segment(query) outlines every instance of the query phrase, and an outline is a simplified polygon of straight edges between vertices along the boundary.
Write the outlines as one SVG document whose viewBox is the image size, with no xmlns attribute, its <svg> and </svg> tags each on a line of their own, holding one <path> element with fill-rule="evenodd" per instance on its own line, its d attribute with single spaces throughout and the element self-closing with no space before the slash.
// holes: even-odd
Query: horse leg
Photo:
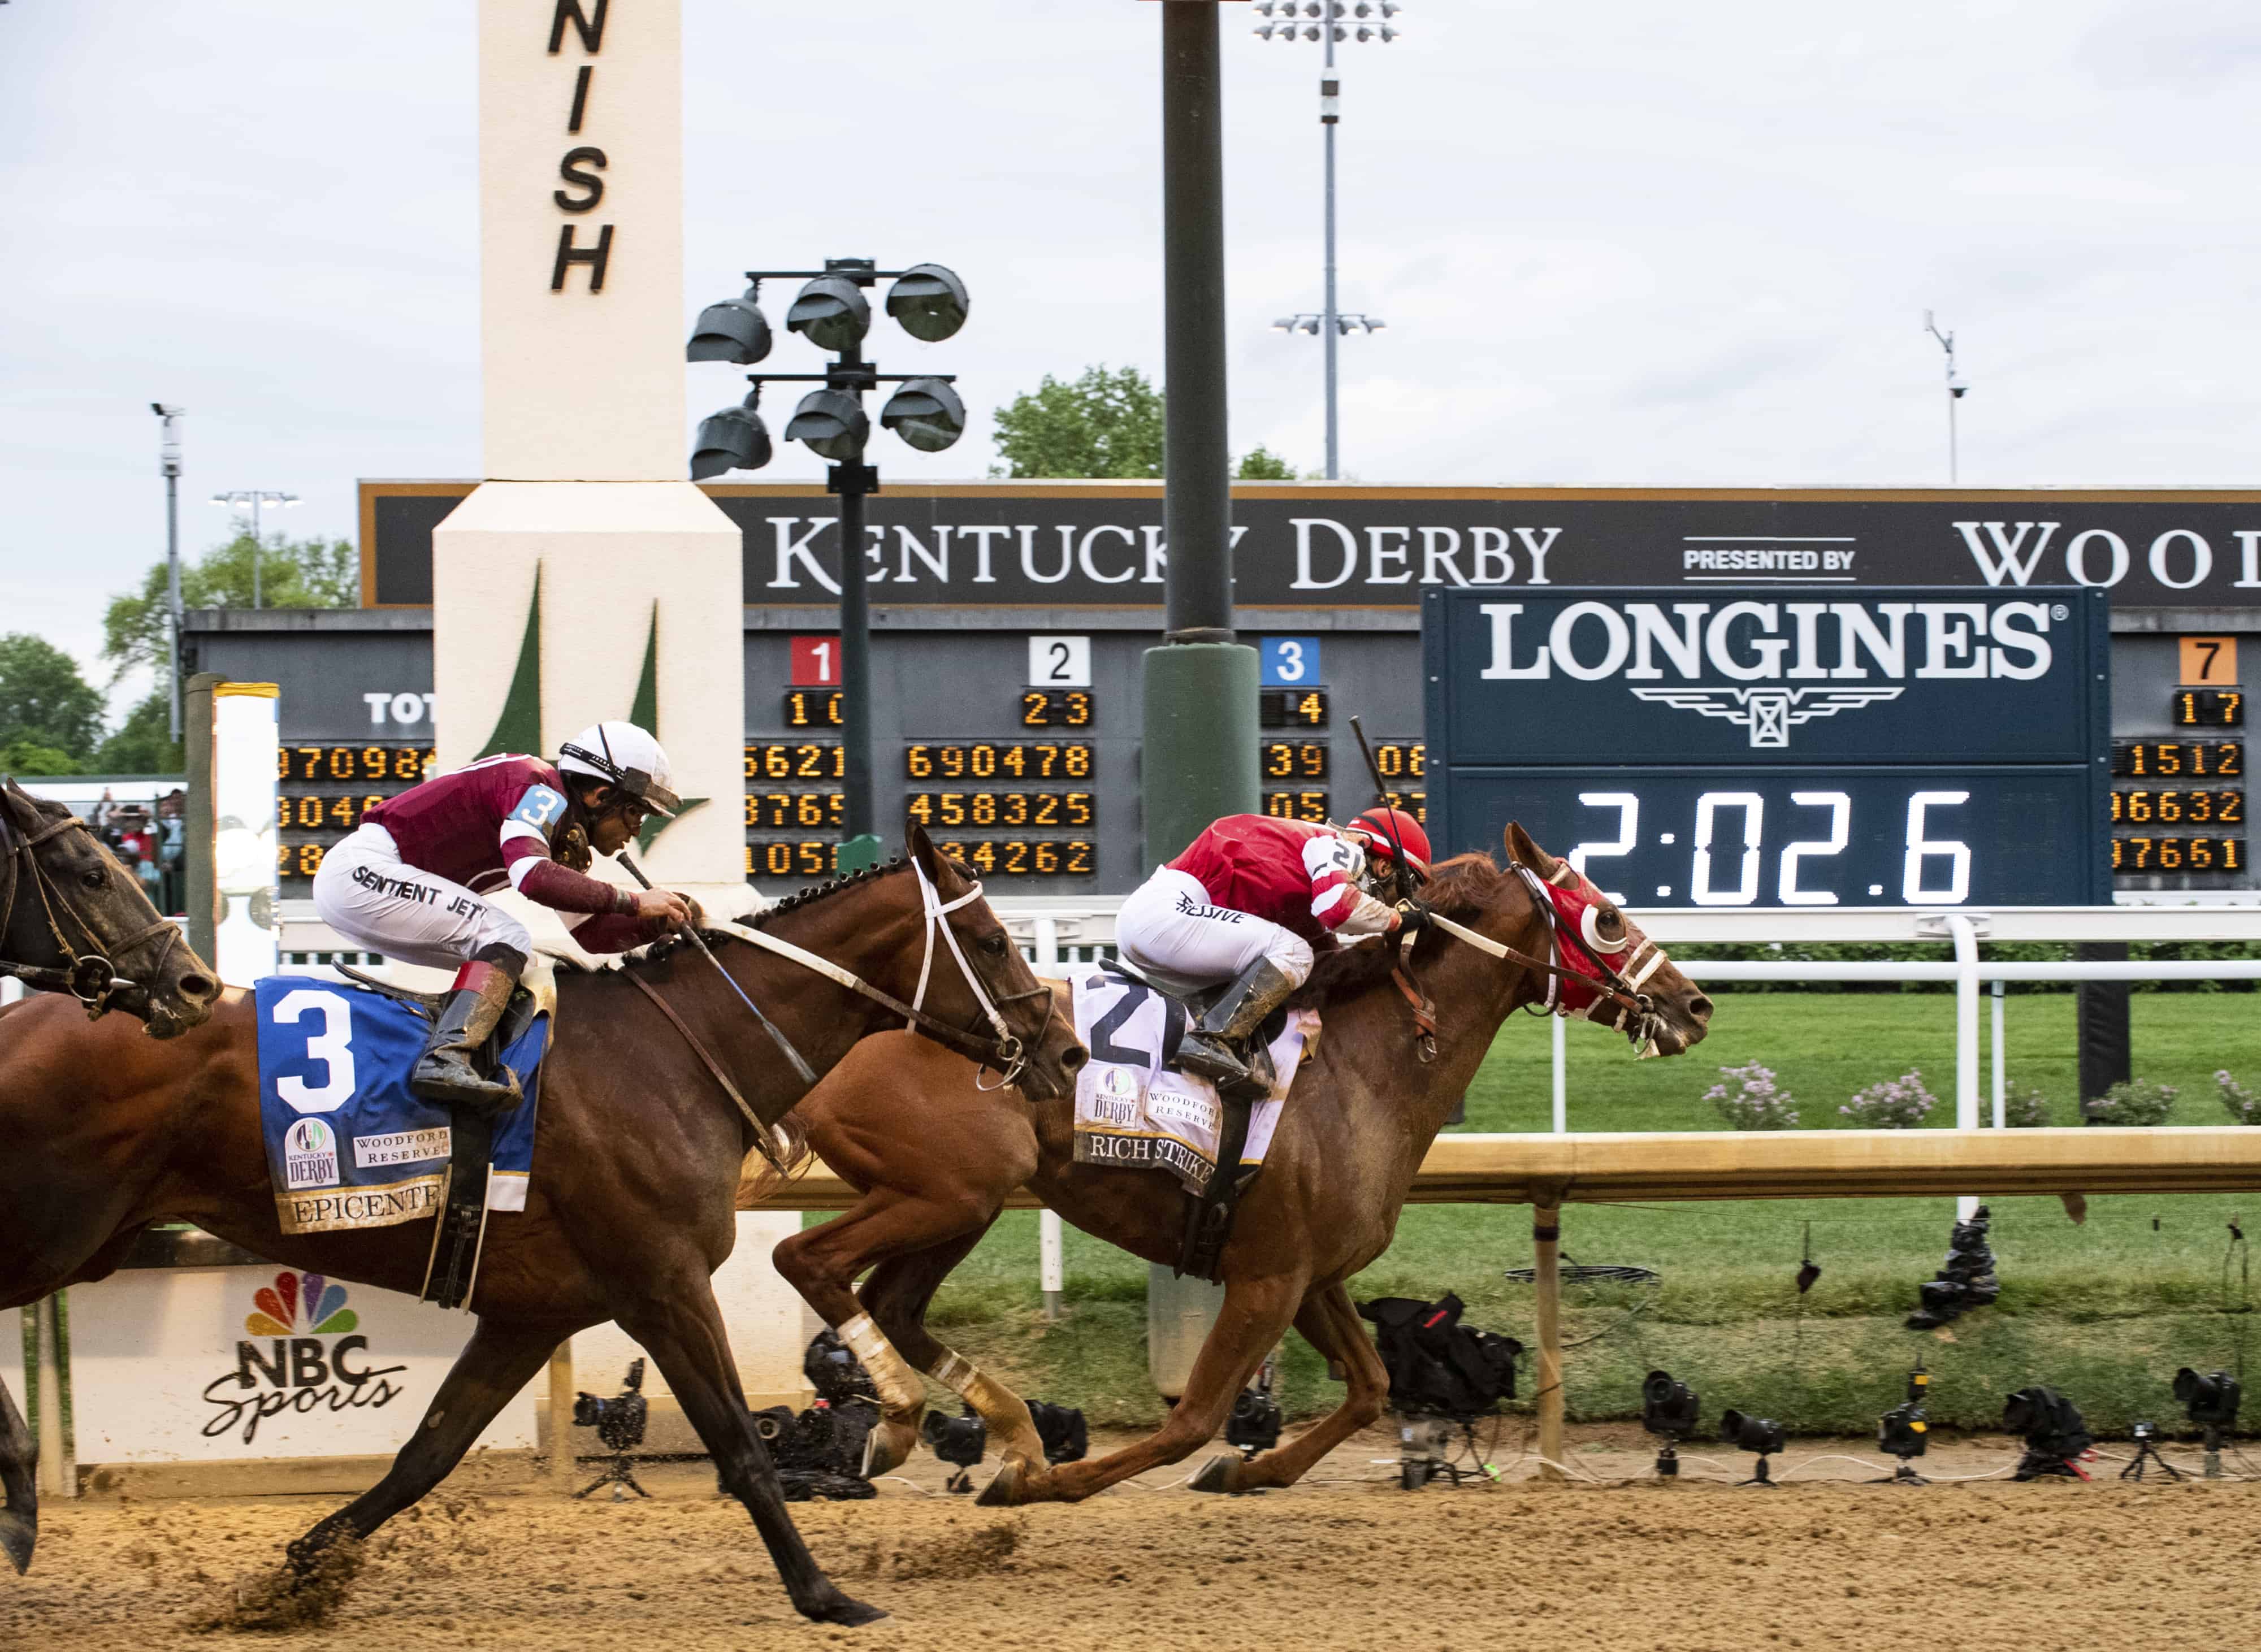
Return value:
<svg viewBox="0 0 2261 1652">
<path fill-rule="evenodd" d="M 1008 1461 L 980 1496 L 984 1504 L 1014 1504 L 1040 1501 L 1078 1501 L 1150 1469 L 1181 1461 L 1212 1438 L 1228 1416 L 1233 1401 L 1292 1321 L 1306 1290 L 1306 1278 L 1297 1273 L 1231 1281 L 1218 1318 L 1203 1343 L 1184 1394 L 1159 1430 L 1142 1441 L 1099 1459 L 1040 1469 Z"/>
<path fill-rule="evenodd" d="M 778 1476 L 747 1407 L 710 1282 L 703 1274 L 685 1274 L 665 1282 L 671 1286 L 619 1307 L 618 1323 L 650 1354 L 713 1459 L 722 1485 L 748 1509 L 797 1611 L 808 1619 L 856 1627 L 888 1615 L 842 1592 L 815 1563 L 786 1510 Z"/>
<path fill-rule="evenodd" d="M 38 1513 L 35 1442 L 4 1383 L 0 1383 L 0 1547 L 20 1575 L 27 1569 L 36 1542 Z"/>
<path fill-rule="evenodd" d="M 935 1290 L 987 1231 L 986 1226 L 927 1250 L 881 1262 L 858 1292 L 859 1299 L 895 1348 L 912 1364 L 957 1393 L 983 1419 L 1001 1458 L 1042 1462 L 1044 1451 L 1026 1404 L 1018 1395 L 932 1336 L 923 1318 Z"/>
<path fill-rule="evenodd" d="M 1288 1440 L 1246 1461 L 1228 1454 L 1211 1459 L 1189 1483 L 1193 1490 L 1230 1492 L 1289 1486 L 1346 1440 L 1376 1419 L 1383 1411 L 1388 1392 L 1388 1374 L 1373 1343 L 1365 1332 L 1345 1286 L 1338 1282 L 1308 1296 L 1296 1318 L 1296 1330 L 1323 1355 L 1345 1366 L 1348 1388 L 1345 1402 L 1326 1418 Z"/>
<path fill-rule="evenodd" d="M 871 1265 L 940 1246 L 958 1245 L 948 1264 L 952 1267 L 994 1220 L 995 1212 L 908 1196 L 889 1189 L 875 1188 L 843 1216 L 786 1238 L 772 1251 L 773 1264 L 858 1357 L 872 1377 L 880 1402 L 880 1418 L 866 1439 L 862 1472 L 866 1477 L 892 1470 L 906 1460 L 918 1442 L 927 1393 L 913 1366 L 928 1366 L 926 1361 L 907 1359 L 852 1289 L 855 1279 Z"/>
<path fill-rule="evenodd" d="M 542 1370 L 562 1336 L 556 1326 L 533 1327 L 483 1318 L 436 1393 L 418 1427 L 380 1483 L 344 1508 L 330 1514 L 288 1547 L 290 1567 L 302 1577 L 311 1572 L 319 1556 L 342 1538 L 365 1539 L 395 1515 L 421 1499 L 451 1471 L 496 1415 Z"/>
</svg>

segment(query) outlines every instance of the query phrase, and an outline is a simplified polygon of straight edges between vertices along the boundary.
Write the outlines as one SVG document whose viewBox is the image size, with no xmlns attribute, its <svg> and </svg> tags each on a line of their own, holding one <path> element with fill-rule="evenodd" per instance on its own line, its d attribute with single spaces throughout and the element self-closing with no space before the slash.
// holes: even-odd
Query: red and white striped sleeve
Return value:
<svg viewBox="0 0 2261 1652">
<path fill-rule="evenodd" d="M 1316 832 L 1303 846 L 1303 860 L 1313 890 L 1310 909 L 1314 917 L 1329 930 L 1357 938 L 1386 932 L 1394 916 L 1389 907 L 1365 892 L 1355 880 L 1360 856 L 1356 848 L 1336 832 Z"/>
</svg>

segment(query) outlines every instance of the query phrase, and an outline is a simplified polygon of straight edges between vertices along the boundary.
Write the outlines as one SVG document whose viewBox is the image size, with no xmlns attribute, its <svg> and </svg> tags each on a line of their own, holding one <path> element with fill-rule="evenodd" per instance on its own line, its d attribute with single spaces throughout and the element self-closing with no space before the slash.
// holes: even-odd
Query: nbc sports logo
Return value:
<svg viewBox="0 0 2261 1652">
<path fill-rule="evenodd" d="M 254 1337 L 281 1337 L 297 1334 L 329 1335 L 355 1332 L 358 1326 L 358 1314 L 346 1306 L 348 1293 L 343 1286 L 328 1281 L 323 1275 L 287 1272 L 277 1273 L 271 1285 L 260 1287 L 253 1296 L 254 1311 L 244 1322 L 247 1333 Z"/>
</svg>

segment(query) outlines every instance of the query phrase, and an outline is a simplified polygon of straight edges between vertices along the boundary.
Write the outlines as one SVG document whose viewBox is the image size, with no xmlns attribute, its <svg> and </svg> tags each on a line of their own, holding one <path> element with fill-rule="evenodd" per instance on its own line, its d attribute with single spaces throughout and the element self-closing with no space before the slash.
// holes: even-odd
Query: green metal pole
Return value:
<svg viewBox="0 0 2261 1652">
<path fill-rule="evenodd" d="M 1259 808 L 1258 652 L 1234 641 L 1225 327 L 1224 197 L 1218 19 L 1216 0 L 1166 0 L 1162 11 L 1164 149 L 1166 583 L 1165 643 L 1144 654 L 1142 772 L 1143 872 L 1173 857 L 1217 817 Z M 1162 1395 L 1182 1396 L 1195 1354 L 1222 1303 L 1218 1289 L 1156 1265 L 1149 1269 L 1149 1375 Z"/>
<path fill-rule="evenodd" d="M 183 739 L 187 779 L 183 842 L 189 944 L 201 959 L 216 957 L 217 894 L 214 853 L 215 819 L 212 785 L 212 690 L 225 679 L 219 673 L 198 672 L 189 678 L 183 687 Z"/>
</svg>

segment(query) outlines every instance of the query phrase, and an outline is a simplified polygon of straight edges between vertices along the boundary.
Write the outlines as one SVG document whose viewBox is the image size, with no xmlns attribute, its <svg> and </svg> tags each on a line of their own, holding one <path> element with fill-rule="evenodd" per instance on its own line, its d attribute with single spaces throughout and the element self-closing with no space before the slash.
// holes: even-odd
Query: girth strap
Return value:
<svg viewBox="0 0 2261 1652">
<path fill-rule="evenodd" d="M 781 1176 L 787 1173 L 776 1151 L 770 1126 L 761 1119 L 720 1064 L 664 997 L 632 969 L 624 969 L 621 973 L 652 1002 L 685 1039 L 705 1068 L 736 1107 L 753 1132 L 757 1150 Z"/>
</svg>

